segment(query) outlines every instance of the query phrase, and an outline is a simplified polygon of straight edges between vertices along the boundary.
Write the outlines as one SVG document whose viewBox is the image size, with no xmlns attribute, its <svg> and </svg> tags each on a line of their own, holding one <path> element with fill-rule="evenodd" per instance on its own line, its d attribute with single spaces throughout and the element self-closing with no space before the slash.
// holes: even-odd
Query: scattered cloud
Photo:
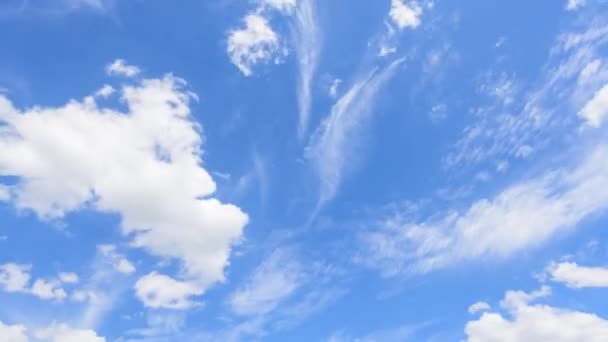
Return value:
<svg viewBox="0 0 608 342">
<path fill-rule="evenodd" d="M 491 309 L 490 305 L 486 302 L 476 302 L 469 307 L 468 312 L 471 314 L 475 314 L 481 312 L 489 311 Z"/>
<path fill-rule="evenodd" d="M 566 9 L 570 11 L 576 10 L 586 5 L 586 1 L 588 0 L 567 0 L 567 2 Z"/>
<path fill-rule="evenodd" d="M 28 338 L 26 334 L 26 330 L 25 326 L 21 325 L 7 325 L 0 321 L 0 340 L 6 342 L 28 342 Z"/>
<path fill-rule="evenodd" d="M 545 287 L 538 291 L 529 294 L 521 291 L 508 291 L 500 305 L 506 312 L 507 316 L 497 312 L 486 312 L 477 320 L 468 322 L 466 326 L 467 342 L 485 342 L 489 341 L 502 342 L 516 341 L 525 342 L 545 341 L 566 342 L 575 342 L 580 341 L 599 342 L 608 339 L 608 321 L 594 314 L 532 303 L 536 300 L 550 295 L 550 289 Z"/>
<path fill-rule="evenodd" d="M 153 272 L 139 279 L 135 285 L 135 290 L 137 298 L 148 308 L 158 308 L 180 310 L 188 309 L 201 305 L 190 297 L 201 295 L 203 291 L 198 285 L 194 283 L 176 280 L 168 276 Z"/>
<path fill-rule="evenodd" d="M 562 283 L 571 288 L 608 288 L 608 268 L 602 267 L 589 267 L 581 266 L 576 263 L 570 262 L 561 262 L 549 266 L 547 272 L 552 281 Z"/>
<path fill-rule="evenodd" d="M 391 8 L 389 14 L 394 24 L 401 30 L 407 28 L 415 29 L 419 26 L 421 21 L 420 17 L 422 14 L 422 8 L 415 1 L 407 0 L 391 0 Z"/>
<path fill-rule="evenodd" d="M 292 33 L 299 70 L 297 89 L 299 113 L 299 123 L 298 130 L 301 137 L 305 134 L 308 128 L 312 97 L 312 81 L 318 67 L 321 50 L 321 44 L 322 37 L 320 28 L 316 16 L 315 0 L 300 0 L 296 9 L 292 27 Z"/>
<path fill-rule="evenodd" d="M 266 63 L 272 60 L 277 60 L 280 56 L 282 52 L 279 36 L 273 30 L 270 26 L 267 19 L 259 14 L 249 14 L 243 19 L 244 27 L 233 30 L 229 33 L 228 41 L 227 52 L 233 64 L 236 65 L 245 76 L 251 76 L 253 66 L 259 63 Z"/>
<path fill-rule="evenodd" d="M 121 100 L 126 104 L 126 111 L 99 107 L 92 96 L 79 101 L 73 100 L 63 106 L 51 108 L 37 107 L 22 111 L 15 108 L 7 98 L 0 96 L 0 122 L 4 125 L 0 133 L 0 149 L 8 152 L 0 154 L 0 175 L 16 176 L 19 181 L 10 187 L 15 206 L 20 209 L 30 209 L 44 219 L 61 219 L 66 213 L 86 207 L 105 213 L 117 213 L 121 215 L 122 232 L 132 238 L 131 246 L 142 248 L 158 257 L 181 260 L 182 275 L 198 285 L 198 294 L 215 282 L 222 281 L 232 245 L 240 239 L 248 217 L 236 206 L 225 204 L 211 197 L 217 185 L 201 164 L 201 129 L 191 118 L 189 103 L 194 95 L 185 89 L 185 81 L 169 75 L 158 79 L 146 79 L 120 89 Z"/>
<path fill-rule="evenodd" d="M 92 330 L 83 330 L 75 329 L 65 324 L 57 324 L 55 323 L 46 328 L 38 330 L 34 334 L 35 338 L 51 342 L 105 342 L 106 338 L 98 336 L 96 332 Z"/>
<path fill-rule="evenodd" d="M 76 274 L 72 273 L 59 273 L 58 279 L 51 279 L 37 278 L 30 286 L 31 274 L 31 265 L 23 265 L 11 263 L 0 265 L 0 288 L 4 291 L 10 293 L 20 293 L 32 295 L 44 300 L 62 301 L 67 297 L 67 293 L 61 284 L 72 284 L 78 279 Z"/>
<path fill-rule="evenodd" d="M 249 316 L 250 315 L 262 315 L 274 310 L 284 300 L 294 293 L 300 286 L 304 276 L 300 265 L 285 251 L 278 250 L 273 253 L 257 267 L 251 277 L 246 284 L 233 293 L 230 299 L 230 306 L 233 312 L 239 315 Z"/>
<path fill-rule="evenodd" d="M 373 268 L 379 268 L 387 276 L 408 272 L 426 272 L 465 261 L 493 258 L 507 258 L 522 250 L 539 245 L 559 231 L 572 228 L 590 215 L 604 212 L 608 207 L 608 194 L 594 190 L 608 187 L 608 166 L 605 162 L 608 157 L 608 145 L 597 145 L 579 165 L 570 169 L 547 171 L 539 177 L 510 185 L 493 198 L 477 200 L 464 212 L 450 211 L 422 222 L 412 222 L 400 215 L 388 219 L 382 223 L 382 229 L 364 233 L 361 240 L 366 251 L 360 258 L 360 262 Z"/>
<path fill-rule="evenodd" d="M 31 266 L 27 265 L 22 265 L 11 263 L 7 263 L 9 264 L 0 265 L 0 285 L 4 291 L 11 293 L 14 292 L 21 292 L 25 291 L 29 283 L 31 277 L 30 272 Z"/>
<path fill-rule="evenodd" d="M 106 72 L 108 75 L 112 75 L 129 77 L 133 77 L 139 74 L 141 71 L 139 67 L 127 64 L 125 60 L 121 59 L 117 59 L 106 67 Z M 99 94 L 105 97 L 109 96 L 113 91 L 107 86 L 102 87 Z"/>
<path fill-rule="evenodd" d="M 403 63 L 405 59 L 398 59 L 386 67 L 381 69 L 376 68 L 359 78 L 332 107 L 330 114 L 315 131 L 306 150 L 306 155 L 312 162 L 318 174 L 320 182 L 320 198 L 319 203 L 323 204 L 334 197 L 338 190 L 344 173 L 351 160 L 347 160 L 347 156 L 352 155 L 352 151 L 356 149 L 355 145 L 360 142 L 361 131 L 365 128 L 370 117 L 373 113 L 373 106 L 379 93 Z"/>
<path fill-rule="evenodd" d="M 582 118 L 591 126 L 597 128 L 601 126 L 604 120 L 608 118 L 608 83 L 601 88 L 601 89 L 597 91 L 591 99 L 587 103 L 578 114 Z"/>
<path fill-rule="evenodd" d="M 76 273 L 70 272 L 60 272 L 58 275 L 59 280 L 63 283 L 70 284 L 74 284 L 79 282 L 79 277 Z"/>
</svg>

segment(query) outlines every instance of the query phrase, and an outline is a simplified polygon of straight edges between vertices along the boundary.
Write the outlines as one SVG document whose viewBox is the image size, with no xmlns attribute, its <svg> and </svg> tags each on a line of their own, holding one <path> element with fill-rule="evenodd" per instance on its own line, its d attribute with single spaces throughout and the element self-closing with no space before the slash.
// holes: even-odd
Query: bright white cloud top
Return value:
<svg viewBox="0 0 608 342">
<path fill-rule="evenodd" d="M 190 119 L 189 103 L 194 96 L 185 88 L 185 81 L 171 76 L 156 79 L 145 79 L 134 85 L 124 86 L 119 94 L 128 111 L 122 112 L 99 105 L 94 97 L 71 101 L 58 108 L 34 108 L 23 111 L 16 109 L 6 97 L 0 97 L 0 121 L 4 124 L 0 132 L 0 149 L 7 152 L 0 154 L 0 174 L 18 177 L 19 182 L 10 188 L 11 200 L 17 208 L 32 210 L 44 219 L 60 218 L 72 211 L 85 207 L 108 213 L 121 214 L 123 233 L 132 237 L 132 246 L 143 248 L 158 257 L 176 259 L 181 262 L 184 277 L 193 282 L 199 294 L 210 285 L 224 279 L 224 270 L 229 258 L 231 246 L 239 241 L 248 218 L 239 208 L 210 198 L 217 187 L 208 172 L 202 167 L 200 127 Z"/>
</svg>

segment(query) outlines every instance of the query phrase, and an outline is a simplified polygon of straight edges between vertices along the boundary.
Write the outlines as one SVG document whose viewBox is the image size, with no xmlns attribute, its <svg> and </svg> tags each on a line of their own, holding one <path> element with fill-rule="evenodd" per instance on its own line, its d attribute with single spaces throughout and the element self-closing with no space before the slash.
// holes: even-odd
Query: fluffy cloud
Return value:
<svg viewBox="0 0 608 342">
<path fill-rule="evenodd" d="M 71 284 L 78 283 L 79 279 L 78 275 L 74 273 L 70 272 L 60 272 L 58 275 L 59 278 L 62 283 L 66 283 Z"/>
<path fill-rule="evenodd" d="M 105 342 L 106 338 L 98 336 L 96 332 L 91 330 L 82 330 L 74 329 L 65 324 L 52 324 L 52 325 L 44 329 L 39 330 L 34 334 L 36 338 L 51 342 Z"/>
<path fill-rule="evenodd" d="M 153 272 L 139 279 L 135 285 L 136 296 L 146 307 L 153 308 L 160 308 L 180 310 L 188 309 L 200 305 L 190 298 L 202 294 L 202 290 L 197 284 L 190 282 L 176 280 L 170 277 Z"/>
<path fill-rule="evenodd" d="M 261 264 L 256 269 L 247 283 L 231 295 L 230 304 L 232 311 L 239 315 L 263 315 L 275 309 L 278 304 L 290 296 L 300 286 L 303 279 L 303 275 L 300 265 L 296 262 L 284 251 L 277 250 Z"/>
<path fill-rule="evenodd" d="M 26 328 L 21 325 L 7 325 L 0 321 L 0 340 L 4 342 L 28 342 L 28 338 L 26 335 Z"/>
<path fill-rule="evenodd" d="M 270 26 L 267 19 L 261 15 L 257 14 L 249 14 L 244 19 L 244 28 L 236 29 L 229 33 L 227 51 L 232 63 L 236 65 L 244 75 L 249 76 L 252 74 L 252 67 L 259 63 L 266 63 L 279 57 L 281 45 L 278 36 Z"/>
<path fill-rule="evenodd" d="M 62 283 L 73 283 L 75 274 L 69 273 L 59 273 L 60 280 L 37 278 L 31 286 L 29 285 L 31 277 L 30 273 L 31 265 L 20 265 L 11 263 L 0 265 L 0 287 L 5 291 L 11 293 L 23 293 L 32 295 L 44 300 L 48 300 L 61 301 L 67 297 L 67 293 L 62 287 Z"/>
<path fill-rule="evenodd" d="M 415 1 L 410 1 L 404 2 L 404 0 L 391 0 L 391 8 L 389 14 L 392 20 L 399 29 L 411 28 L 414 29 L 420 25 L 420 17 L 422 14 L 422 9 Z"/>
<path fill-rule="evenodd" d="M 51 300 L 60 301 L 66 298 L 67 294 L 65 290 L 61 287 L 61 283 L 53 280 L 37 279 L 33 284 L 30 290 L 31 294 L 45 300 Z"/>
<path fill-rule="evenodd" d="M 125 60 L 121 59 L 117 59 L 106 67 L 106 71 L 108 75 L 116 75 L 128 77 L 133 77 L 139 74 L 141 71 L 139 67 L 127 64 Z M 110 89 L 104 86 L 100 91 L 102 95 L 108 95 L 111 93 Z"/>
<path fill-rule="evenodd" d="M 31 267 L 27 265 L 20 265 L 12 263 L 7 263 L 9 264 L 0 265 L 0 285 L 4 291 L 11 293 L 12 292 L 21 292 L 25 291 L 29 283 L 31 277 L 30 272 Z"/>
<path fill-rule="evenodd" d="M 224 268 L 227 264 L 232 244 L 239 240 L 248 218 L 237 206 L 224 204 L 211 197 L 217 186 L 201 164 L 201 129 L 190 117 L 189 102 L 194 95 L 184 89 L 185 81 L 171 76 L 158 79 L 145 79 L 136 84 L 123 87 L 120 94 L 126 110 L 122 111 L 98 105 L 94 97 L 71 101 L 63 106 L 50 108 L 36 107 L 22 111 L 15 108 L 7 98 L 0 96 L 0 151 L 0 175 L 15 176 L 20 181 L 11 187 L 12 200 L 17 208 L 31 210 L 43 218 L 62 218 L 66 213 L 86 207 L 96 209 L 101 213 L 120 213 L 122 232 L 132 238 L 132 246 L 143 248 L 156 256 L 181 260 L 184 277 L 196 283 L 200 290 L 224 278 Z"/>
<path fill-rule="evenodd" d="M 588 124 L 593 127 L 600 127 L 601 125 L 608 116 L 608 84 L 606 84 L 600 89 L 599 89 L 578 114 L 582 118 L 587 121 Z"/>
<path fill-rule="evenodd" d="M 124 256 L 116 251 L 116 247 L 113 245 L 99 245 L 98 248 L 98 252 L 107 259 L 107 261 L 113 264 L 115 270 L 121 273 L 126 274 L 131 274 L 136 270 L 134 265 Z"/>
<path fill-rule="evenodd" d="M 306 149 L 306 155 L 312 161 L 320 179 L 320 204 L 332 199 L 336 194 L 341 183 L 342 177 L 349 162 L 348 158 L 356 148 L 356 144 L 360 142 L 360 135 L 372 113 L 372 109 L 378 94 L 383 87 L 392 77 L 404 60 L 400 59 L 392 63 L 387 67 L 381 70 L 375 69 L 357 80 L 351 87 L 333 106 L 330 114 L 319 126 L 314 133 L 309 144 Z"/>
<path fill-rule="evenodd" d="M 463 212 L 450 211 L 422 222 L 413 222 L 400 216 L 390 218 L 383 223 L 383 229 L 363 234 L 363 243 L 368 252 L 360 259 L 362 263 L 374 268 L 379 268 L 388 276 L 404 272 L 425 272 L 464 261 L 477 260 L 481 258 L 506 258 L 526 248 L 537 246 L 558 232 L 572 227 L 590 215 L 603 212 L 608 208 L 608 192 L 596 190 L 608 188 L 608 145 L 599 145 L 591 151 L 581 164 L 571 169 L 551 170 L 534 179 L 510 185 L 493 198 L 478 200 Z"/>
<path fill-rule="evenodd" d="M 561 262 L 563 263 L 553 264 L 548 268 L 547 272 L 553 281 L 563 283 L 569 287 L 576 288 L 601 287 L 608 287 L 608 268 L 598 267 L 589 267 L 579 266 L 578 264 L 570 262 Z"/>
<path fill-rule="evenodd" d="M 566 9 L 570 11 L 579 9 L 579 8 L 584 6 L 586 4 L 586 0 L 568 0 L 567 2 Z"/>
<path fill-rule="evenodd" d="M 469 313 L 474 314 L 480 312 L 488 311 L 490 309 L 490 305 L 488 303 L 484 302 L 478 302 L 471 305 L 468 310 Z"/>
<path fill-rule="evenodd" d="M 539 291 L 530 294 L 518 291 L 508 291 L 501 305 L 508 315 L 507 317 L 495 312 L 485 313 L 477 320 L 469 322 L 466 326 L 465 330 L 468 337 L 467 342 L 508 342 L 512 341 L 525 342 L 547 341 L 558 342 L 576 342 L 580 341 L 597 342 L 608 340 L 608 321 L 594 314 L 575 311 L 537 304 L 530 304 L 536 299 L 548 296 L 550 292 L 548 288 L 544 288 Z"/>
</svg>

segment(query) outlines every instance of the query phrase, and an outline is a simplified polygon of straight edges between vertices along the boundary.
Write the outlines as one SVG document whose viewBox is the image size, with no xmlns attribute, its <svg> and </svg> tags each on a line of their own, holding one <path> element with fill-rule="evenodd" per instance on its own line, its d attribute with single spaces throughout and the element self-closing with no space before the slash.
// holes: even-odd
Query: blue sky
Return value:
<svg viewBox="0 0 608 342">
<path fill-rule="evenodd" d="M 608 340 L 608 245 L 604 234 L 608 216 L 608 4 L 605 0 L 505 1 L 380 0 L 249 0 L 186 1 L 138 0 L 10 0 L 0 3 L 0 249 L 0 340 L 9 342 L 190 341 L 376 341 L 563 342 Z"/>
</svg>

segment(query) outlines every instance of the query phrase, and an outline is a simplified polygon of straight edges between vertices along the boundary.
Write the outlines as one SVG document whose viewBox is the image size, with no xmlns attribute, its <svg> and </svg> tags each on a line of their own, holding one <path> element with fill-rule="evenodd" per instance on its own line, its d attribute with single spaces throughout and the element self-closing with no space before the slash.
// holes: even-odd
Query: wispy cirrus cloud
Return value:
<svg viewBox="0 0 608 342">
<path fill-rule="evenodd" d="M 379 93 L 403 63 L 405 59 L 399 59 L 382 69 L 376 67 L 366 73 L 355 81 L 348 91 L 341 96 L 333 106 L 329 115 L 319 126 L 315 131 L 306 149 L 306 155 L 313 164 L 320 182 L 320 193 L 319 204 L 323 204 L 334 197 L 351 162 L 356 160 L 350 159 L 359 141 L 361 131 L 365 129 L 373 112 L 373 106 Z"/>
<path fill-rule="evenodd" d="M 358 259 L 362 264 L 378 269 L 386 276 L 413 273 L 422 273 L 451 266 L 467 261 L 508 258 L 523 250 L 540 245 L 560 231 L 571 229 L 589 216 L 605 212 L 608 208 L 608 194 L 593 190 L 608 187 L 608 146 L 604 144 L 592 149 L 580 164 L 566 169 L 550 169 L 535 178 L 511 184 L 492 197 L 475 201 L 464 211 L 449 210 L 426 220 L 419 221 L 400 215 L 389 218 L 381 224 L 382 228 L 362 234 L 361 246 L 365 251 Z"/>
<path fill-rule="evenodd" d="M 312 82 L 319 64 L 319 60 L 322 46 L 322 32 L 317 19 L 315 0 L 301 0 L 296 8 L 292 26 L 292 34 L 299 70 L 298 83 L 297 87 L 299 114 L 299 119 L 298 132 L 302 138 L 308 129 L 312 98 Z"/>
</svg>

